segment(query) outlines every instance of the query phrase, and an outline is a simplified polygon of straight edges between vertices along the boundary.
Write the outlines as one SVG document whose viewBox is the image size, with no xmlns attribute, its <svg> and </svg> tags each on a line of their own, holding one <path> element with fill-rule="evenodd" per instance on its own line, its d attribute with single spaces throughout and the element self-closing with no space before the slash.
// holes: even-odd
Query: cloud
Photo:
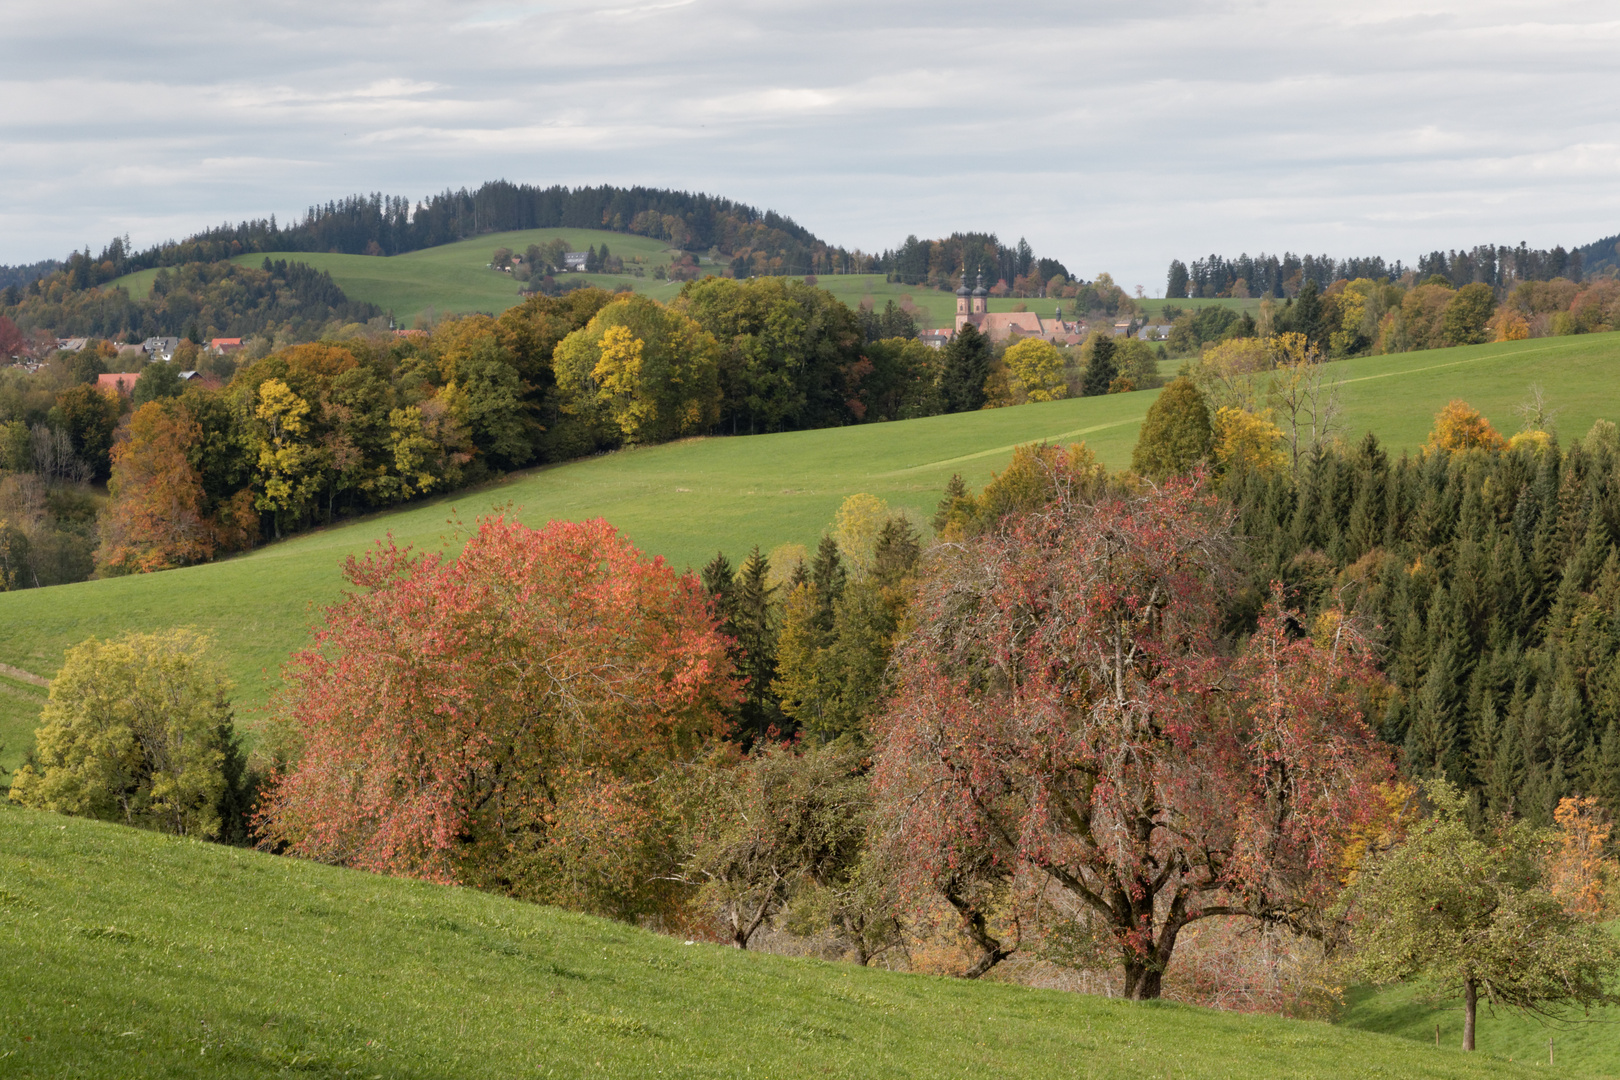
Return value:
<svg viewBox="0 0 1620 1080">
<path fill-rule="evenodd" d="M 1154 290 L 1170 257 L 1287 249 L 1411 258 L 1429 249 L 1490 241 L 1577 244 L 1620 230 L 1620 118 L 1613 110 L 1620 25 L 1610 4 L 1579 1 L 1423 0 L 1330 7 L 1264 0 L 1115 4 L 1038 1 L 1015 5 L 714 0 L 338 5 L 300 0 L 253 7 L 159 0 L 146 4 L 7 5 L 10 62 L 0 84 L 8 195 L 0 261 L 32 260 L 125 232 L 147 244 L 230 218 L 295 214 L 310 203 L 364 190 L 414 195 L 499 177 L 536 183 L 622 183 L 707 190 L 784 212 L 831 241 L 873 250 L 958 228 L 992 229 L 1090 275 L 1104 269 Z"/>
</svg>

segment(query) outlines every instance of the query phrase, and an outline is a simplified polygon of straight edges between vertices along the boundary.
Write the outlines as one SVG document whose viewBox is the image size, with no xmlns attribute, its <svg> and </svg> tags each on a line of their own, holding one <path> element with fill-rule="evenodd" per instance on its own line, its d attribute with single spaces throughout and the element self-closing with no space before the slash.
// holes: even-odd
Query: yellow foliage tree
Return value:
<svg viewBox="0 0 1620 1080">
<path fill-rule="evenodd" d="M 1042 402 L 1059 400 L 1067 396 L 1067 384 L 1062 353 L 1050 342 L 1039 338 L 1025 338 L 1008 348 L 1003 359 L 1007 373 L 1010 391 L 1016 402 Z"/>
<path fill-rule="evenodd" d="M 1473 449 L 1497 450 L 1503 447 L 1504 441 L 1501 435 L 1494 430 L 1485 417 L 1462 400 L 1453 400 L 1436 415 L 1435 423 L 1425 449 L 1455 452 Z"/>
<path fill-rule="evenodd" d="M 278 537 L 283 512 L 299 513 L 314 497 L 320 484 L 319 450 L 307 441 L 309 404 L 280 379 L 270 378 L 260 385 L 255 415 L 260 425 L 257 461 L 259 488 L 254 504 L 258 509 L 273 511 Z"/>
<path fill-rule="evenodd" d="M 1246 411 L 1254 409 L 1260 391 L 1259 377 L 1273 367 L 1273 347 L 1267 342 L 1257 338 L 1237 338 L 1213 345 L 1206 349 L 1193 372 L 1194 382 L 1207 401 L 1218 408 L 1227 407 Z"/>
<path fill-rule="evenodd" d="M 836 514 L 833 535 L 842 556 L 857 576 L 864 576 L 871 568 L 876 543 L 883 527 L 893 515 L 886 501 L 866 493 L 858 493 L 845 499 Z"/>
<path fill-rule="evenodd" d="M 1214 454 L 1218 471 L 1223 477 L 1235 471 L 1273 473 L 1285 467 L 1288 460 L 1283 448 L 1284 432 L 1270 420 L 1269 410 L 1258 414 L 1237 407 L 1225 406 L 1218 409 L 1214 421 Z"/>
<path fill-rule="evenodd" d="M 591 375 L 598 385 L 597 398 L 606 406 L 614 422 L 630 442 L 637 442 L 645 424 L 656 416 L 656 405 L 645 396 L 642 380 L 644 343 L 625 326 L 608 326 L 599 343 L 599 359 Z"/>
<path fill-rule="evenodd" d="M 1500 309 L 1492 322 L 1495 333 L 1494 340 L 1498 342 L 1525 340 L 1530 337 L 1530 327 L 1524 315 L 1517 311 L 1504 306 Z"/>
</svg>

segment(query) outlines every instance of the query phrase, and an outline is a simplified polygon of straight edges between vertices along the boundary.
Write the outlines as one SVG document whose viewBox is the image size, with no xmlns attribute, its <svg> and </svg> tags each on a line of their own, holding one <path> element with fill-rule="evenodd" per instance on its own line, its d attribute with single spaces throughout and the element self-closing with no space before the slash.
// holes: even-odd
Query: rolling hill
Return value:
<svg viewBox="0 0 1620 1080">
<path fill-rule="evenodd" d="M 532 525 L 554 518 L 606 517 L 643 549 L 683 566 L 699 567 L 721 548 L 737 559 L 756 543 L 766 553 L 783 542 L 813 545 L 847 495 L 865 491 L 927 519 L 952 473 L 978 486 L 1007 461 L 1014 445 L 1038 440 L 1086 442 L 1111 469 L 1127 466 L 1139 425 L 1156 392 L 1148 391 L 874 425 L 746 437 L 689 439 L 514 474 L 493 485 L 310 533 L 221 562 L 160 573 L 0 594 L 0 665 L 0 721 L 0 765 L 12 767 L 30 742 L 43 690 L 26 679 L 53 675 L 66 648 L 89 636 L 188 624 L 213 635 L 237 687 L 239 711 L 251 715 L 277 686 L 280 663 L 303 642 L 320 606 L 339 595 L 343 559 L 386 535 L 426 549 L 458 543 L 453 517 L 469 524 L 481 514 L 506 506 Z M 1620 333 L 1516 342 L 1337 362 L 1344 431 L 1352 437 L 1371 430 L 1396 453 L 1421 447 L 1437 411 L 1453 398 L 1464 397 L 1506 430 L 1514 429 L 1513 409 L 1533 382 L 1542 385 L 1566 438 L 1580 436 L 1599 418 L 1620 418 Z"/>
<path fill-rule="evenodd" d="M 488 266 L 492 252 L 499 246 L 518 251 L 562 236 L 578 249 L 606 244 L 612 253 L 643 269 L 644 274 L 568 274 L 566 278 L 612 289 L 626 287 L 665 302 L 679 293 L 680 283 L 653 279 L 652 268 L 669 264 L 676 253 L 662 242 L 629 234 L 583 229 L 540 229 L 482 235 L 478 238 L 388 257 L 328 253 L 276 252 L 267 257 L 302 262 L 329 273 L 350 299 L 371 302 L 392 313 L 403 327 L 430 310 L 439 316 L 480 311 L 497 314 L 519 302 L 517 280 Z M 820 275 L 816 283 L 853 308 L 864 302 L 881 310 L 886 302 L 909 303 L 918 311 L 917 320 L 922 328 L 953 325 L 956 297 L 950 292 L 889 282 L 883 274 Z M 1050 318 L 1058 302 L 1036 299 L 991 298 L 990 311 L 1009 312 L 1023 308 Z M 110 285 L 126 288 L 136 300 L 148 297 L 157 270 L 149 268 L 115 279 Z M 1228 306 L 1258 310 L 1259 300 L 1178 301 L 1183 307 Z M 267 255 L 237 255 L 235 262 L 257 266 Z M 1143 304 L 1154 314 L 1165 301 L 1149 300 Z"/>
<path fill-rule="evenodd" d="M 1472 1078 L 1547 1075 L 1529 1067 L 1331 1025 L 859 968 L 852 965 L 741 952 L 467 890 L 395 879 L 0 805 L 0 1072 L 12 1077 L 456 1077 L 1074 1077 L 1351 1077 Z"/>
</svg>

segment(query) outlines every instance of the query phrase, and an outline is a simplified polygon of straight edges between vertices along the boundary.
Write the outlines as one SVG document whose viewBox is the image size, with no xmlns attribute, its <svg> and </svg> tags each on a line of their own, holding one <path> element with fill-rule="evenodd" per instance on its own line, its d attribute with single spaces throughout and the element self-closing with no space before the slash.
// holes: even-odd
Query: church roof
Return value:
<svg viewBox="0 0 1620 1080">
<path fill-rule="evenodd" d="M 972 295 L 976 297 L 984 297 L 988 295 L 988 291 L 983 287 L 983 276 L 981 271 L 977 278 L 977 286 L 973 291 Z"/>
</svg>

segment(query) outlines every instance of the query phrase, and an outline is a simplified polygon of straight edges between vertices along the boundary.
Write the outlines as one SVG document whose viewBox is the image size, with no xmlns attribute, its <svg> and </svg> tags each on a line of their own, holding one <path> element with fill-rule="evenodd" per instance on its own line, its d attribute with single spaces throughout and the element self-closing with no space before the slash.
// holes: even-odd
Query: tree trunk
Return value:
<svg viewBox="0 0 1620 1080">
<path fill-rule="evenodd" d="M 1477 988 L 1473 977 L 1467 977 L 1464 984 L 1464 1001 L 1465 1013 L 1463 1037 L 1463 1051 L 1470 1052 L 1475 1051 L 1475 1037 L 1477 1002 Z"/>
<path fill-rule="evenodd" d="M 1161 997 L 1163 971 L 1133 960 L 1124 964 L 1125 982 L 1123 995 L 1126 999 L 1135 1001 L 1156 1000 Z"/>
</svg>

